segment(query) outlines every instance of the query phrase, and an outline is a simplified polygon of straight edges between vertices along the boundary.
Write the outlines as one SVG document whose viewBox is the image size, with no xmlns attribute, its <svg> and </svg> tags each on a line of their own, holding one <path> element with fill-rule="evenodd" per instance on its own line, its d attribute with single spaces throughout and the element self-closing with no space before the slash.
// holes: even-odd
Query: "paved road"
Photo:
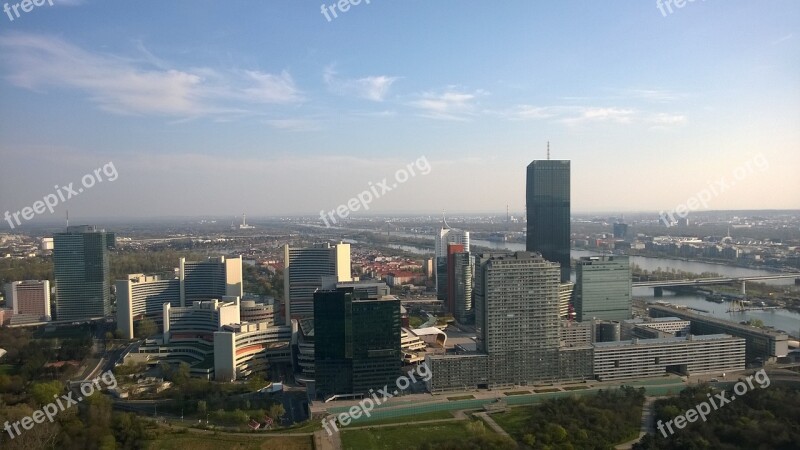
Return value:
<svg viewBox="0 0 800 450">
<path fill-rule="evenodd" d="M 474 415 L 481 418 L 491 428 L 497 433 L 504 436 L 511 438 L 511 436 L 501 427 L 485 412 L 479 412 Z"/>
<path fill-rule="evenodd" d="M 666 397 L 646 397 L 643 405 L 640 432 L 637 438 L 627 442 L 617 445 L 614 449 L 621 450 L 626 450 L 631 448 L 635 443 L 639 442 L 644 435 L 652 433 L 655 433 L 655 429 L 654 425 L 655 417 L 654 403 L 657 399 Z"/>
</svg>

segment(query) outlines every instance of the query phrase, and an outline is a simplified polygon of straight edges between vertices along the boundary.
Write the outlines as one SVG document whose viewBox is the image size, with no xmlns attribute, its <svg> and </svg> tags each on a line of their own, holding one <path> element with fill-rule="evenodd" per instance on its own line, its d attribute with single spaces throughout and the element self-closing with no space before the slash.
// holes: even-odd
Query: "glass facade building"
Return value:
<svg viewBox="0 0 800 450">
<path fill-rule="evenodd" d="M 56 290 L 56 320 L 66 320 L 81 321 L 109 316 L 111 312 L 110 295 L 110 280 L 108 248 L 113 240 L 108 234 L 91 226 L 74 226 L 67 228 L 66 232 L 54 234 L 54 246 L 53 255 Z"/>
<path fill-rule="evenodd" d="M 381 388 L 385 385 L 393 385 L 400 373 L 401 360 L 400 349 L 400 301 L 394 297 L 386 297 L 379 299 L 359 299 L 352 288 L 340 288 L 335 290 L 319 290 L 314 293 L 314 346 L 316 392 L 323 397 L 339 394 L 366 394 L 371 389 Z"/>
<path fill-rule="evenodd" d="M 526 251 L 540 253 L 549 261 L 558 262 L 561 268 L 560 281 L 565 282 L 570 280 L 570 161 L 562 160 L 542 160 L 532 162 L 527 168 L 526 192 L 527 230 Z"/>
<path fill-rule="evenodd" d="M 585 321 L 593 319 L 623 321 L 631 318 L 632 313 L 631 286 L 631 270 L 628 256 L 612 256 L 584 257 L 578 261 L 576 267 L 575 306 L 576 320 Z"/>
</svg>

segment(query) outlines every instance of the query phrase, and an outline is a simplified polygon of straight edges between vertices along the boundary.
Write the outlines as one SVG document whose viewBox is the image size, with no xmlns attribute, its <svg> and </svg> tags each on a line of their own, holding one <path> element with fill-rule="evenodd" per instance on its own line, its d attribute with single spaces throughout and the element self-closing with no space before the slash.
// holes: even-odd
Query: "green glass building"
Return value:
<svg viewBox="0 0 800 450">
<path fill-rule="evenodd" d="M 95 318 L 111 316 L 110 291 L 110 280 L 108 248 L 113 246 L 113 234 L 98 230 L 93 226 L 74 226 L 67 228 L 66 232 L 54 234 L 54 247 L 53 254 L 56 295 L 56 320 L 64 320 L 83 321 Z"/>
<path fill-rule="evenodd" d="M 366 394 L 369 390 L 394 385 L 400 373 L 401 360 L 400 349 L 400 300 L 392 296 L 375 299 L 358 298 L 352 287 L 333 290 L 319 290 L 314 293 L 315 376 L 317 395 L 324 397 L 339 394 Z"/>
<path fill-rule="evenodd" d="M 609 255 L 611 256 L 583 257 L 576 263 L 576 278 L 574 307 L 577 321 L 586 321 L 596 318 L 602 320 L 613 320 L 620 321 L 630 319 L 632 315 L 631 284 L 631 270 L 628 256 Z"/>
</svg>

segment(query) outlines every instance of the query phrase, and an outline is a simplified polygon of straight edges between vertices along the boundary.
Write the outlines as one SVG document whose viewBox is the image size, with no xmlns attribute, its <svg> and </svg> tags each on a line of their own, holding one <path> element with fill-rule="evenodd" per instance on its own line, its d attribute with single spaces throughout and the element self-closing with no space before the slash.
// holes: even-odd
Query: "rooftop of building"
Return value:
<svg viewBox="0 0 800 450">
<path fill-rule="evenodd" d="M 601 342 L 597 342 L 592 345 L 596 348 L 623 347 L 627 346 L 658 345 L 662 344 L 679 343 L 701 341 L 709 341 L 735 339 L 734 337 L 727 334 L 710 334 L 708 335 L 692 335 L 681 337 L 676 337 L 649 339 L 636 339 L 623 341 Z"/>
</svg>

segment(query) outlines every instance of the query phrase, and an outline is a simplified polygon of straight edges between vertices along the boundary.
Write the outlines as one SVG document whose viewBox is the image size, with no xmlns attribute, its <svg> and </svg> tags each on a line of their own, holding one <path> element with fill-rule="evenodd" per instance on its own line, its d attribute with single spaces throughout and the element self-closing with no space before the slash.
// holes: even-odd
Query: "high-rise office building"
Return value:
<svg viewBox="0 0 800 450">
<path fill-rule="evenodd" d="M 561 270 L 560 278 L 563 283 L 570 280 L 570 160 L 534 160 L 527 168 L 526 193 L 527 223 L 527 235 L 526 250 L 530 252 L 539 252 L 547 260 L 559 263 Z"/>
<path fill-rule="evenodd" d="M 22 316 L 32 321 L 49 321 L 51 316 L 50 303 L 50 285 L 48 280 L 39 281 L 37 280 L 29 280 L 27 281 L 16 281 L 7 284 L 5 289 L 7 305 L 13 310 L 14 317 L 19 321 Z"/>
<path fill-rule="evenodd" d="M 290 324 L 292 318 L 312 317 L 314 313 L 314 292 L 323 287 L 323 277 L 335 277 L 337 282 L 352 282 L 350 252 L 350 244 L 341 243 L 334 245 L 327 243 L 320 243 L 307 248 L 295 248 L 284 245 L 284 311 L 286 324 Z"/>
<path fill-rule="evenodd" d="M 181 306 L 180 298 L 181 286 L 180 279 L 173 277 L 162 277 L 158 275 L 130 274 L 125 280 L 117 280 L 115 284 L 116 288 L 117 327 L 125 339 L 134 339 L 134 322 L 147 318 L 161 323 L 164 303 L 169 303 L 175 306 Z"/>
<path fill-rule="evenodd" d="M 181 287 L 180 296 L 181 306 L 186 306 L 195 301 L 204 301 L 221 298 L 225 296 L 238 297 L 243 297 L 242 264 L 241 257 L 211 257 L 203 261 L 188 261 L 184 258 L 179 259 L 179 278 Z"/>
<path fill-rule="evenodd" d="M 444 305 L 448 313 L 453 314 L 455 313 L 455 293 L 456 283 L 454 271 L 455 267 L 454 254 L 465 252 L 463 244 L 448 244 L 446 249 L 447 273 L 447 287 Z"/>
<path fill-rule="evenodd" d="M 547 261 L 540 255 L 527 252 L 518 252 L 513 254 L 484 254 L 476 258 L 474 293 L 478 351 L 489 355 L 490 381 L 492 385 L 524 384 L 541 381 L 559 379 L 559 357 L 560 337 L 559 310 L 560 268 L 558 263 Z"/>
<path fill-rule="evenodd" d="M 401 335 L 400 330 L 400 300 L 391 296 L 378 299 L 359 299 L 352 288 L 339 288 L 335 290 L 320 290 L 314 293 L 314 349 L 316 392 L 323 397 L 339 394 L 366 394 L 370 390 L 394 384 L 399 373 L 401 361 L 400 356 Z"/>
<path fill-rule="evenodd" d="M 624 223 L 613 223 L 613 234 L 614 238 L 620 239 L 624 239 L 627 237 L 628 229 L 628 225 Z"/>
<path fill-rule="evenodd" d="M 631 288 L 631 271 L 628 256 L 607 256 L 582 257 L 576 266 L 575 307 L 577 321 L 586 321 L 595 318 L 601 320 L 623 321 L 631 318 L 632 311 Z"/>
<path fill-rule="evenodd" d="M 474 257 L 468 252 L 463 251 L 463 245 L 457 244 L 450 244 L 448 247 L 448 291 L 447 300 L 448 310 L 460 324 L 468 324 L 473 322 L 474 318 L 472 295 L 472 289 L 474 266 Z"/>
<path fill-rule="evenodd" d="M 447 275 L 448 271 L 447 266 L 448 244 L 454 244 L 463 245 L 463 251 L 470 252 L 470 239 L 469 232 L 457 229 L 450 228 L 444 220 L 442 227 L 435 238 L 435 265 L 437 297 L 442 300 L 446 299 L 448 286 Z"/>
<path fill-rule="evenodd" d="M 56 293 L 56 319 L 79 321 L 109 316 L 111 312 L 110 297 L 109 263 L 108 248 L 113 246 L 113 235 L 97 229 L 93 226 L 73 226 L 67 228 L 66 232 L 55 234 L 53 256 Z"/>
</svg>

